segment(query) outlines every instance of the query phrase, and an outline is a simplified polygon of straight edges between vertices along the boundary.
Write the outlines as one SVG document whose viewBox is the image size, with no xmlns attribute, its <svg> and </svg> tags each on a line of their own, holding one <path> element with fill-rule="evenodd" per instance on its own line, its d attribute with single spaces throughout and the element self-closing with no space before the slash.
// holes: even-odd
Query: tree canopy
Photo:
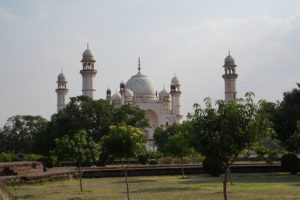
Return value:
<svg viewBox="0 0 300 200">
<path fill-rule="evenodd" d="M 17 153 L 39 153 L 38 144 L 39 139 L 45 130 L 47 126 L 48 121 L 40 116 L 22 115 L 16 115 L 9 118 L 0 132 L 0 151 L 12 152 Z"/>
<path fill-rule="evenodd" d="M 280 103 L 274 116 L 273 122 L 279 140 L 281 140 L 286 147 L 291 151 L 296 151 L 297 149 L 295 144 L 294 144 L 292 139 L 289 139 L 295 132 L 297 129 L 297 121 L 300 121 L 300 84 L 298 83 L 296 88 L 295 88 L 290 91 L 284 93 L 283 95 L 283 99 Z"/>
<path fill-rule="evenodd" d="M 144 151 L 145 151 L 145 143 L 146 139 L 145 134 L 138 129 L 126 124 L 122 124 L 118 126 L 114 125 L 110 126 L 110 130 L 109 134 L 105 136 L 101 139 L 101 143 L 102 147 L 107 153 L 107 154 L 111 155 L 116 158 L 123 159 L 127 160 L 126 159 L 132 156 L 136 156 L 140 153 Z"/>
<path fill-rule="evenodd" d="M 156 146 L 157 146 L 157 151 L 161 152 L 162 153 L 166 153 L 166 145 L 169 139 L 169 137 L 175 135 L 179 130 L 181 126 L 181 124 L 173 124 L 173 125 L 165 127 L 163 126 L 157 127 L 154 132 L 153 138 Z"/>
<path fill-rule="evenodd" d="M 129 105 L 119 106 L 115 106 L 108 101 L 103 99 L 97 100 L 92 100 L 91 98 L 84 96 L 79 96 L 71 98 L 69 104 L 62 110 L 56 114 L 52 115 L 52 116 L 44 136 L 40 142 L 40 148 L 44 154 L 48 154 L 50 150 L 54 148 L 55 143 L 55 139 L 67 135 L 71 136 L 75 133 L 81 130 L 85 130 L 96 142 L 100 142 L 101 138 L 109 133 L 111 125 L 118 125 L 124 123 L 133 126 L 142 130 L 148 126 L 148 121 L 145 116 L 144 111 L 135 106 Z"/>
<path fill-rule="evenodd" d="M 70 160 L 76 162 L 77 165 L 79 169 L 80 187 L 82 193 L 83 190 L 81 178 L 81 166 L 82 162 L 92 158 L 94 153 L 99 152 L 100 148 L 96 143 L 94 143 L 91 137 L 88 137 L 88 135 L 85 130 L 81 130 L 77 132 L 71 138 L 67 135 L 55 140 L 56 144 L 55 153 L 61 161 L 62 160 Z"/>
<path fill-rule="evenodd" d="M 207 157 L 212 157 L 223 164 L 225 173 L 223 187 L 224 199 L 227 200 L 227 191 L 226 187 L 227 183 L 227 176 L 230 166 L 244 149 L 251 147 L 257 140 L 271 130 L 269 121 L 265 113 L 259 108 L 260 104 L 256 105 L 253 101 L 253 93 L 246 93 L 245 99 L 240 99 L 236 101 L 233 101 L 227 104 L 224 101 L 220 100 L 216 102 L 216 107 L 213 106 L 211 99 L 207 98 L 205 100 L 205 107 L 203 108 L 198 104 L 194 105 L 195 112 L 192 118 L 192 133 L 191 140 L 195 148 Z"/>
</svg>

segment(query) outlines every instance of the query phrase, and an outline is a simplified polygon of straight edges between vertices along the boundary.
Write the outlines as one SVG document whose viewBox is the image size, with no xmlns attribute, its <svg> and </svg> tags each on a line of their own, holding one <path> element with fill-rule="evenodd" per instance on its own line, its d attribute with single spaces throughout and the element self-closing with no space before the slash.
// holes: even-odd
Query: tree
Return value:
<svg viewBox="0 0 300 200">
<path fill-rule="evenodd" d="M 167 153 L 175 157 L 179 157 L 181 160 L 181 166 L 182 178 L 184 178 L 185 177 L 184 172 L 184 165 L 183 160 L 184 156 L 186 156 L 191 153 L 192 149 L 189 146 L 187 138 L 188 138 L 188 134 L 185 132 L 179 132 L 174 135 L 170 136 L 166 145 L 165 150 Z"/>
<path fill-rule="evenodd" d="M 111 124 L 112 125 L 118 125 L 124 123 L 141 129 L 142 130 L 148 126 L 148 121 L 145 117 L 144 111 L 132 105 L 115 106 L 106 100 L 92 100 L 91 98 L 84 96 L 72 97 L 66 108 L 51 117 L 51 120 L 43 137 L 41 137 L 40 145 L 40 149 L 42 149 L 44 154 L 49 154 L 49 151 L 55 147 L 55 139 L 67 135 L 71 136 L 80 130 L 85 130 L 96 142 L 100 142 L 102 137 L 109 134 Z M 93 161 L 98 165 L 105 165 L 108 156 L 104 150 L 99 156 L 99 159 L 93 156 Z"/>
<path fill-rule="evenodd" d="M 52 115 L 49 125 L 40 144 L 42 150 L 45 155 L 49 154 L 49 151 L 54 148 L 55 144 L 55 139 L 67 135 L 71 137 L 77 132 L 81 130 L 85 130 L 95 141 L 100 141 L 101 137 L 108 134 L 109 127 L 112 123 L 112 117 L 114 106 L 107 101 L 102 99 L 93 101 L 90 97 L 83 96 L 79 96 L 77 97 L 70 98 L 70 101 L 66 108 L 56 114 Z M 96 158 L 93 159 L 96 160 Z"/>
<path fill-rule="evenodd" d="M 83 192 L 82 179 L 82 172 L 81 170 L 82 162 L 87 160 L 91 158 L 93 153 L 99 152 L 100 147 L 93 141 L 91 137 L 88 137 L 87 132 L 83 130 L 77 132 L 71 138 L 67 135 L 66 135 L 59 139 L 56 139 L 56 146 L 55 153 L 58 157 L 60 160 L 64 160 L 69 159 L 73 161 L 77 164 L 79 171 L 80 188 L 81 192 Z M 93 149 L 93 152 L 90 151 L 90 149 Z"/>
<path fill-rule="evenodd" d="M 289 143 L 289 149 L 293 150 L 295 152 L 300 152 L 300 121 L 297 121 L 297 127 L 294 133 L 288 138 L 287 143 L 288 145 Z"/>
<path fill-rule="evenodd" d="M 113 124 L 116 125 L 125 124 L 129 125 L 133 127 L 139 128 L 142 130 L 149 126 L 149 123 L 145 116 L 145 112 L 138 107 L 130 104 L 126 104 L 119 107 L 115 107 L 114 109 L 113 118 Z"/>
<path fill-rule="evenodd" d="M 114 125 L 110 126 L 110 130 L 109 135 L 103 137 L 101 142 L 103 149 L 105 149 L 109 155 L 111 155 L 116 158 L 120 158 L 121 159 L 124 170 L 125 180 L 126 180 L 127 196 L 128 200 L 130 199 L 129 190 L 127 171 L 127 166 L 124 168 L 123 161 L 125 161 L 126 162 L 128 158 L 133 156 L 137 157 L 140 153 L 145 151 L 145 134 L 138 129 L 128 125 L 122 124 L 118 126 Z"/>
<path fill-rule="evenodd" d="M 22 115 L 16 115 L 9 118 L 8 119 L 0 133 L 0 151 L 8 151 L 16 153 L 39 153 L 39 150 L 37 146 L 39 137 L 46 128 L 48 121 L 40 116 Z"/>
<path fill-rule="evenodd" d="M 297 84 L 297 88 L 295 88 L 290 91 L 284 93 L 283 95 L 283 99 L 280 103 L 277 112 L 273 121 L 278 138 L 290 151 L 296 151 L 297 149 L 295 144 L 294 144 L 292 139 L 289 139 L 295 132 L 297 128 L 297 123 L 300 119 L 300 85 L 298 82 Z"/>
<path fill-rule="evenodd" d="M 179 130 L 181 125 L 179 124 L 173 124 L 173 125 L 165 127 L 163 126 L 157 127 L 154 132 L 153 138 L 156 146 L 157 146 L 157 151 L 161 152 L 162 153 L 166 153 L 166 145 L 169 139 L 169 137 L 175 135 Z"/>
<path fill-rule="evenodd" d="M 213 157 L 223 163 L 224 169 L 223 191 L 224 199 L 227 200 L 227 185 L 229 168 L 244 149 L 249 148 L 261 137 L 268 132 L 270 132 L 270 124 L 266 115 L 260 108 L 260 104 L 257 105 L 253 103 L 253 93 L 246 93 L 245 99 L 240 99 L 226 104 L 224 101 L 220 100 L 216 102 L 216 108 L 213 107 L 210 98 L 205 98 L 205 107 L 202 109 L 198 103 L 194 105 L 195 112 L 192 118 L 192 140 L 194 145 L 201 153 L 207 157 Z"/>
</svg>

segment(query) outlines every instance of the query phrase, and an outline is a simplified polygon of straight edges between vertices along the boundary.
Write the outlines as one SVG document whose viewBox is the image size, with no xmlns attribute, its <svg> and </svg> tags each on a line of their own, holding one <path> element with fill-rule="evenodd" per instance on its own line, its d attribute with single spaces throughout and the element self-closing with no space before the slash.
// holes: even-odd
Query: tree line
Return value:
<svg viewBox="0 0 300 200">
<path fill-rule="evenodd" d="M 194 112 L 181 124 L 176 124 L 165 127 L 161 126 L 155 130 L 154 139 L 158 151 L 163 155 L 170 155 L 181 159 L 194 151 L 201 153 L 205 158 L 203 165 L 217 175 L 224 172 L 223 189 L 224 200 L 227 200 L 227 183 L 230 176 L 230 167 L 242 153 L 265 140 L 278 141 L 279 145 L 291 152 L 299 152 L 300 145 L 300 84 L 297 84 L 297 88 L 283 94 L 283 101 L 274 103 L 262 100 L 257 103 L 253 101 L 254 93 L 248 92 L 244 97 L 226 104 L 222 99 L 214 102 L 209 98 L 204 99 L 204 106 L 194 104 Z M 69 159 L 73 161 L 80 167 L 83 162 L 92 162 L 97 165 L 105 165 L 108 159 L 120 158 L 124 162 L 131 157 L 136 157 L 146 152 L 145 147 L 146 138 L 144 132 L 149 125 L 143 110 L 131 105 L 116 106 L 105 100 L 93 100 L 87 97 L 80 96 L 72 98 L 66 108 L 51 117 L 50 122 L 39 116 L 14 116 L 10 118 L 1 130 L 0 143 L 0 151 L 10 151 L 16 153 L 37 153 L 47 156 L 56 155 L 60 160 Z M 184 178 L 184 167 L 182 161 L 182 175 Z"/>
</svg>

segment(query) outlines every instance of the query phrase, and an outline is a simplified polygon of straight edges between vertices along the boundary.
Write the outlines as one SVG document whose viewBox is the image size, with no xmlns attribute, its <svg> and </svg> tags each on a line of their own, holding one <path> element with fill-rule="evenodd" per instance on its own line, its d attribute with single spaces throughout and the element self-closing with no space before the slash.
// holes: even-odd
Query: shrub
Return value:
<svg viewBox="0 0 300 200">
<path fill-rule="evenodd" d="M 186 164 L 192 163 L 191 162 L 191 158 L 187 157 L 183 157 L 183 160 L 180 159 L 182 158 L 175 158 L 173 162 L 176 164 L 183 164 L 181 163 Z"/>
<path fill-rule="evenodd" d="M 224 167 L 222 162 L 220 162 L 220 160 L 213 157 L 206 157 L 203 161 L 203 166 L 204 172 L 212 176 L 216 176 L 216 177 L 220 176 L 223 172 L 224 171 Z"/>
<path fill-rule="evenodd" d="M 28 161 L 41 161 L 39 160 L 43 157 L 41 155 L 35 154 L 29 154 L 25 156 L 25 160 Z"/>
<path fill-rule="evenodd" d="M 201 155 L 197 153 L 193 153 L 190 155 L 191 163 L 196 164 L 202 163 L 204 159 L 205 158 Z"/>
<path fill-rule="evenodd" d="M 255 148 L 255 152 L 257 156 L 258 160 L 264 160 L 265 156 L 268 152 L 268 151 L 267 147 L 260 145 Z"/>
<path fill-rule="evenodd" d="M 59 164 L 58 160 L 56 156 L 50 156 L 48 157 L 43 157 L 38 160 L 41 162 L 43 162 L 41 163 L 45 166 L 43 167 L 49 168 L 56 167 L 60 166 L 60 162 Z"/>
<path fill-rule="evenodd" d="M 148 154 L 142 154 L 138 156 L 138 162 L 143 165 L 145 165 L 147 163 L 148 159 Z"/>
<path fill-rule="evenodd" d="M 267 155 L 266 162 L 268 164 L 273 164 L 273 163 L 278 157 L 279 152 L 271 150 L 270 149 Z"/>
<path fill-rule="evenodd" d="M 16 154 L 8 152 L 9 153 L 3 152 L 1 153 L 0 154 L 0 162 L 7 162 L 18 161 L 18 158 Z"/>
<path fill-rule="evenodd" d="M 172 157 L 166 156 L 167 157 L 162 157 L 159 159 L 159 163 L 162 164 L 172 164 Z"/>
<path fill-rule="evenodd" d="M 153 159 L 150 159 L 149 162 L 150 165 L 157 165 L 158 164 L 157 160 Z"/>
<path fill-rule="evenodd" d="M 298 170 L 298 168 L 299 160 L 297 156 L 293 154 L 286 154 L 281 157 L 281 165 L 284 170 L 290 172 L 292 174 L 297 174 Z"/>
<path fill-rule="evenodd" d="M 159 159 L 161 156 L 162 155 L 158 152 L 148 152 L 147 154 L 149 159 Z"/>
</svg>

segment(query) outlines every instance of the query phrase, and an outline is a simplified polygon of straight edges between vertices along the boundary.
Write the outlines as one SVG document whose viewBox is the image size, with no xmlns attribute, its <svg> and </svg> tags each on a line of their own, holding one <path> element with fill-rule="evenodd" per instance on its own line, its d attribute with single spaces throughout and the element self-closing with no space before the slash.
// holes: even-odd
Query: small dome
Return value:
<svg viewBox="0 0 300 200">
<path fill-rule="evenodd" d="M 170 95 L 164 88 L 163 90 L 159 92 L 159 98 L 162 99 L 164 97 L 169 97 Z"/>
<path fill-rule="evenodd" d="M 114 93 L 116 94 L 112 95 L 111 100 L 114 101 L 121 101 L 121 97 L 118 93 Z"/>
<path fill-rule="evenodd" d="M 128 97 L 133 97 L 134 93 L 129 89 L 126 88 L 125 92 L 125 96 Z"/>
<path fill-rule="evenodd" d="M 225 65 L 235 65 L 235 62 L 233 57 L 229 54 L 225 59 L 225 61 L 224 59 Z"/>
<path fill-rule="evenodd" d="M 58 80 L 58 82 L 67 82 L 66 78 L 63 73 L 60 73 L 57 78 Z"/>
<path fill-rule="evenodd" d="M 178 78 L 177 79 L 176 75 L 172 78 L 171 83 L 171 85 L 176 85 L 174 86 L 180 85 Z"/>
<path fill-rule="evenodd" d="M 83 52 L 82 57 L 83 57 L 81 61 L 81 62 L 84 61 L 92 61 L 96 62 L 96 61 L 90 49 L 89 50 L 89 46 L 87 46 L 87 49 Z"/>
</svg>

